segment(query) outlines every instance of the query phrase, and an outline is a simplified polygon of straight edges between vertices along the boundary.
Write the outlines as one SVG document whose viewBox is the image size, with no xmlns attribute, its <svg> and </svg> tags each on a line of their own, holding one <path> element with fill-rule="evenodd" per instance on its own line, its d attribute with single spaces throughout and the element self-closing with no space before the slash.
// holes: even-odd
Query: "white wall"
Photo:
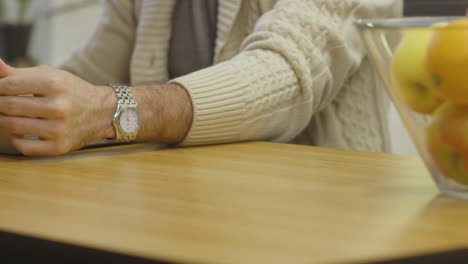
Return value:
<svg viewBox="0 0 468 264">
<path fill-rule="evenodd" d="M 34 26 L 30 44 L 29 48 L 29 52 L 31 56 L 41 64 L 50 64 L 50 60 L 52 49 L 50 47 L 52 35 L 51 34 L 51 29 L 50 25 L 51 21 L 50 19 L 38 19 Z M 36 10 L 39 13 L 45 12 L 50 9 L 51 5 L 51 1 L 47 0 L 37 1 L 37 0 L 32 3 L 32 9 Z"/>
<path fill-rule="evenodd" d="M 51 65 L 57 65 L 70 55 L 72 51 L 84 43 L 91 33 L 97 23 L 102 11 L 100 1 L 95 0 L 96 4 L 91 6 L 86 7 L 79 10 L 55 16 L 52 20 L 51 26 L 51 30 L 53 37 L 53 41 L 51 46 L 53 51 L 50 55 L 50 61 Z M 62 0 L 53 0 L 53 6 L 57 6 L 72 2 L 71 0 L 64 1 Z M 81 0 L 72 0 L 77 2 Z"/>
<path fill-rule="evenodd" d="M 417 155 L 417 151 L 398 114 L 396 108 L 392 104 L 389 114 L 389 127 L 391 139 L 392 147 L 392 153 L 398 154 L 411 155 Z"/>
<path fill-rule="evenodd" d="M 38 22 L 34 31 L 31 49 L 32 56 L 40 62 L 38 63 L 54 66 L 58 65 L 71 54 L 73 50 L 83 44 L 91 33 L 97 23 L 102 11 L 101 5 L 101 1 L 97 0 L 92 1 L 80 0 L 35 0 L 33 4 L 38 13 L 42 13 L 38 9 L 46 10 L 49 8 L 54 8 L 62 11 L 54 15 L 42 17 Z M 64 6 L 91 2 L 91 4 L 79 9 L 73 10 L 65 10 Z"/>
<path fill-rule="evenodd" d="M 62 14 L 41 20 L 34 39 L 32 50 L 35 57 L 43 64 L 55 66 L 68 57 L 74 49 L 83 43 L 91 33 L 100 16 L 102 10 L 100 3 L 77 11 Z M 393 153 L 401 154 L 416 155 L 417 152 L 402 123 L 395 108 L 392 106 L 389 116 L 389 126 L 391 135 L 392 149 Z M 83 0 L 36 0 L 35 4 L 37 8 L 57 7 L 61 5 L 79 2 Z"/>
</svg>

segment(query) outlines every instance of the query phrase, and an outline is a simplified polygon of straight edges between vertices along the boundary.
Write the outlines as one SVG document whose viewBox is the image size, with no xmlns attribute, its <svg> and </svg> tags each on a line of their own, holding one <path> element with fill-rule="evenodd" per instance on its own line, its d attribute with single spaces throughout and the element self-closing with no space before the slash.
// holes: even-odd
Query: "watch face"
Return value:
<svg viewBox="0 0 468 264">
<path fill-rule="evenodd" d="M 129 110 L 124 112 L 123 112 L 120 117 L 120 125 L 123 131 L 127 133 L 132 133 L 137 131 L 139 125 L 138 114 L 135 110 Z"/>
</svg>

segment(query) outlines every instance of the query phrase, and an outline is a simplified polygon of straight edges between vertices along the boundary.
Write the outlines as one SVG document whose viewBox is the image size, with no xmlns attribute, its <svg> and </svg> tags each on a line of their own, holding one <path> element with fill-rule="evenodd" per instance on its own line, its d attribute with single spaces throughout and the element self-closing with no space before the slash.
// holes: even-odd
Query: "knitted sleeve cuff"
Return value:
<svg viewBox="0 0 468 264">
<path fill-rule="evenodd" d="M 226 62 L 174 79 L 170 83 L 176 83 L 186 88 L 192 102 L 194 115 L 191 129 L 181 145 L 183 146 L 200 145 L 239 141 L 239 132 L 241 124 L 245 120 L 244 94 L 243 92 L 247 84 L 238 80 L 235 75 L 235 71 L 230 63 Z"/>
</svg>

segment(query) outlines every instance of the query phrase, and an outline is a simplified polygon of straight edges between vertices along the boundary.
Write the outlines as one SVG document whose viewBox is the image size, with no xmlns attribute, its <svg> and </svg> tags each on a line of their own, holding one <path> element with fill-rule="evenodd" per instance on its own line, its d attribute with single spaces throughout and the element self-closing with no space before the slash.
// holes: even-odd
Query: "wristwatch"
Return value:
<svg viewBox="0 0 468 264">
<path fill-rule="evenodd" d="M 131 91 L 128 86 L 122 85 L 108 84 L 108 86 L 112 87 L 116 93 L 117 99 L 117 106 L 116 111 L 113 117 L 112 123 L 114 128 L 116 137 L 113 141 L 118 142 L 129 142 L 135 140 L 140 126 L 138 106 L 135 100 L 133 99 Z"/>
</svg>

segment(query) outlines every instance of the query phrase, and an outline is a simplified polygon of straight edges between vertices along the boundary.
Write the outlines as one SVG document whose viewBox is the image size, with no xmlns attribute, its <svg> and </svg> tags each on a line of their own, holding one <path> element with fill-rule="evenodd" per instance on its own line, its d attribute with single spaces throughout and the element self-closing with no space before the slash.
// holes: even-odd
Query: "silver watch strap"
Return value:
<svg viewBox="0 0 468 264">
<path fill-rule="evenodd" d="M 137 105 L 136 101 L 133 98 L 131 91 L 128 86 L 124 85 L 120 85 L 110 84 L 108 85 L 114 89 L 117 96 L 118 102 L 119 104 L 132 105 Z"/>
<path fill-rule="evenodd" d="M 116 94 L 118 102 L 116 102 L 120 105 L 132 106 L 137 107 L 137 103 L 136 102 L 133 98 L 130 88 L 128 86 L 124 85 L 108 84 L 108 86 L 112 87 L 114 90 Z M 116 132 L 116 138 L 112 141 L 117 142 L 127 142 L 132 141 L 134 140 L 136 135 L 134 135 L 122 134 L 117 131 Z"/>
</svg>

